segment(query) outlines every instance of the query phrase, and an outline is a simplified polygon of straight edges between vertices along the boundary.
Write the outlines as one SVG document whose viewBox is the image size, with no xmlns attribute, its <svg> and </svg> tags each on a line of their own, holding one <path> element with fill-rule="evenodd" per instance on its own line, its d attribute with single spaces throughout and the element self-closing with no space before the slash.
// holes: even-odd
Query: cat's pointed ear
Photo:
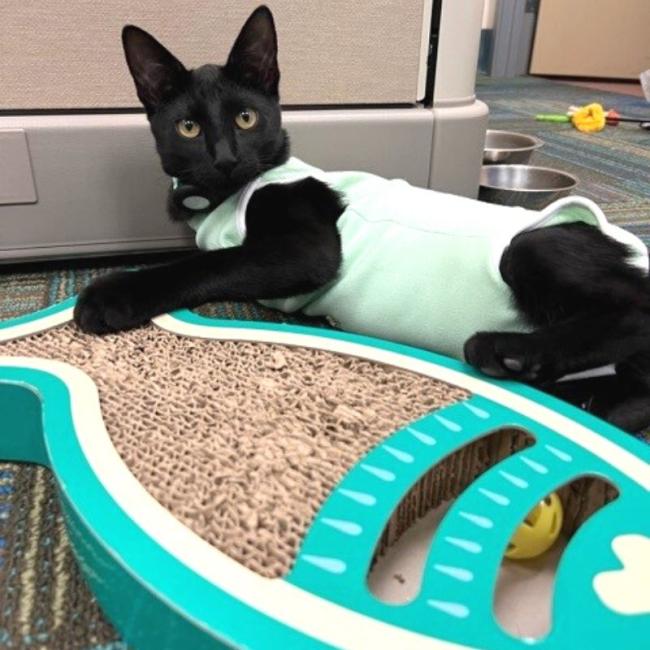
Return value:
<svg viewBox="0 0 650 650">
<path fill-rule="evenodd" d="M 265 6 L 259 6 L 250 16 L 241 30 L 230 53 L 225 69 L 226 73 L 237 81 L 254 87 L 270 95 L 277 97 L 280 75 L 277 59 L 277 37 L 272 12 Z"/>
<path fill-rule="evenodd" d="M 152 111 L 166 99 L 181 91 L 189 74 L 181 62 L 153 37 L 145 31 L 133 25 L 126 25 L 122 32 L 122 41 L 128 67 L 135 83 L 138 96 L 148 112 Z"/>
</svg>

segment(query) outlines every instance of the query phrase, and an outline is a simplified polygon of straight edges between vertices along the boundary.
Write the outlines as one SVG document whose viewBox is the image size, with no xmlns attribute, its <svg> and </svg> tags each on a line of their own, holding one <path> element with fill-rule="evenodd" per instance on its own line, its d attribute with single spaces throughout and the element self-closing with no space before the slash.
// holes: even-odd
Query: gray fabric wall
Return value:
<svg viewBox="0 0 650 650">
<path fill-rule="evenodd" d="M 0 5 L 0 110 L 133 107 L 138 102 L 121 53 L 120 30 L 125 23 L 134 23 L 152 32 L 189 67 L 208 62 L 223 62 L 240 26 L 259 0 L 195 0 L 188 2 L 169 0 L 1 0 Z M 426 0 L 272 0 L 269 4 L 274 12 L 279 34 L 283 103 L 288 105 L 309 104 L 411 103 L 417 100 L 417 87 Z"/>
</svg>

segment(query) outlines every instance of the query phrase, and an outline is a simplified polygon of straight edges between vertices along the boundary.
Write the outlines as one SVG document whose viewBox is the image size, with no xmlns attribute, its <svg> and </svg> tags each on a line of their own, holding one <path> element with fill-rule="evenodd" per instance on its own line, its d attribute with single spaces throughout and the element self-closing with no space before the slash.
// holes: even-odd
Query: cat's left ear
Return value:
<svg viewBox="0 0 650 650">
<path fill-rule="evenodd" d="M 224 71 L 235 80 L 258 89 L 269 95 L 277 97 L 278 93 L 280 74 L 277 59 L 277 36 L 272 14 L 268 7 L 262 5 L 255 10 L 248 19 L 241 30 L 230 53 Z"/>
<path fill-rule="evenodd" d="M 148 112 L 152 112 L 167 99 L 182 91 L 189 75 L 188 71 L 179 60 L 152 36 L 145 31 L 133 25 L 128 25 L 123 28 L 122 37 L 124 50 L 128 66 L 136 86 L 138 96 Z"/>
</svg>

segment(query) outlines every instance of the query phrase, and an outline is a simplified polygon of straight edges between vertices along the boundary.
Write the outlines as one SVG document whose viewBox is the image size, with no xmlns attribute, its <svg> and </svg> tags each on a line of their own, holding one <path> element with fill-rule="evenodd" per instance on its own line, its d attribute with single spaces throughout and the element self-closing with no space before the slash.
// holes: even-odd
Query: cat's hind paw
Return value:
<svg viewBox="0 0 650 650">
<path fill-rule="evenodd" d="M 529 382 L 538 382 L 552 378 L 556 373 L 552 360 L 543 352 L 533 335 L 516 333 L 479 332 L 466 341 L 464 348 L 464 355 L 467 362 L 482 373 L 495 378 L 513 379 Z"/>
</svg>

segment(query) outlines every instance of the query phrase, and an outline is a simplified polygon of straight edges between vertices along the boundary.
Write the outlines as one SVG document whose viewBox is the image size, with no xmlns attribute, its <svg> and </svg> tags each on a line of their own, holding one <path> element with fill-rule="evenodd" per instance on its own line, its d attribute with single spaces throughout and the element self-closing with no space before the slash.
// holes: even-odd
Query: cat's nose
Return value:
<svg viewBox="0 0 650 650">
<path fill-rule="evenodd" d="M 213 165 L 214 169 L 223 174 L 227 175 L 231 173 L 237 161 L 233 158 L 231 159 L 220 159 L 215 161 Z"/>
<path fill-rule="evenodd" d="M 231 172 L 237 161 L 235 156 L 228 142 L 224 140 L 220 140 L 215 144 L 214 151 L 214 161 L 213 165 L 216 170 L 222 173 L 227 174 Z"/>
</svg>

